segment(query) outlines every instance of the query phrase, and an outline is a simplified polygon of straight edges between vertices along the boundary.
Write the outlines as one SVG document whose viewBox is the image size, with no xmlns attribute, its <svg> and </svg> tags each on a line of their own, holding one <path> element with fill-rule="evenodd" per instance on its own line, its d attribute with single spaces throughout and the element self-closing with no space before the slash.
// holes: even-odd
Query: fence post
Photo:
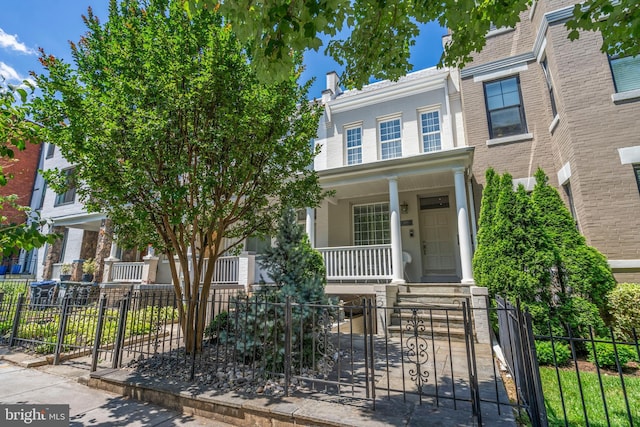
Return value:
<svg viewBox="0 0 640 427">
<path fill-rule="evenodd" d="M 92 351 L 92 357 L 91 372 L 95 372 L 97 369 L 98 358 L 103 329 L 104 311 L 106 307 L 106 295 L 103 293 L 100 297 L 98 304 L 98 317 L 96 327 L 94 343 Z"/>
<path fill-rule="evenodd" d="M 478 425 L 483 425 L 482 420 L 482 413 L 480 403 L 479 387 L 475 351 L 472 315 L 468 300 L 463 300 L 462 303 L 463 320 L 465 340 L 465 344 L 467 355 L 467 365 L 469 373 L 470 389 L 470 395 L 472 403 L 472 412 L 477 418 Z"/>
<path fill-rule="evenodd" d="M 131 291 L 128 291 L 125 295 L 124 299 L 121 300 L 119 306 L 119 312 L 118 327 L 116 335 L 116 341 L 114 347 L 114 355 L 112 364 L 112 368 L 116 369 L 119 367 L 125 332 L 126 326 L 127 313 L 131 296 Z"/>
<path fill-rule="evenodd" d="M 64 338 L 66 330 L 67 321 L 70 298 L 71 297 L 67 296 L 63 299 L 61 310 L 59 327 L 58 332 L 53 364 L 55 365 L 59 364 L 60 360 L 60 352 L 62 351 Z"/>
<path fill-rule="evenodd" d="M 540 374 L 535 347 L 535 341 L 533 331 L 531 314 L 527 311 L 524 315 L 524 321 L 523 325 L 524 331 L 524 340 L 528 345 L 528 349 L 524 349 L 525 353 L 526 363 L 525 368 L 528 372 L 531 379 L 530 387 L 532 395 L 528 396 L 531 401 L 529 403 L 533 417 L 537 419 L 532 421 L 532 426 L 548 427 L 548 423 Z"/>
<path fill-rule="evenodd" d="M 13 323 L 9 343 L 10 349 L 14 344 L 14 340 L 18 332 L 20 317 L 24 300 L 24 294 L 20 293 L 18 297 L 16 305 L 16 311 L 14 315 Z"/>
<path fill-rule="evenodd" d="M 285 305 L 285 332 L 284 355 L 284 369 L 285 381 L 284 388 L 285 396 L 289 397 L 289 386 L 291 378 L 291 362 L 292 364 L 291 356 L 291 338 L 292 330 L 291 297 L 287 295 Z"/>
</svg>

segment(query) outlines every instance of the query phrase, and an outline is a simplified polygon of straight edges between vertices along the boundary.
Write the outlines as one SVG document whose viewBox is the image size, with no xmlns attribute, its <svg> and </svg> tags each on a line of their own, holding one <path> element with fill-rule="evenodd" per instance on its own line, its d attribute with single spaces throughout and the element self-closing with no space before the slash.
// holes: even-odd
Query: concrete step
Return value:
<svg viewBox="0 0 640 427">
<path fill-rule="evenodd" d="M 464 330 L 463 316 L 454 316 L 450 315 L 447 319 L 447 316 L 443 314 L 434 314 L 432 315 L 423 315 L 417 316 L 417 322 L 427 328 L 442 328 L 447 329 L 447 327 L 451 330 Z M 406 329 L 407 325 L 413 325 L 416 321 L 410 313 L 403 312 L 401 313 L 392 313 L 390 326 L 402 326 Z"/>
<path fill-rule="evenodd" d="M 455 293 L 401 293 L 397 294 L 397 302 L 410 303 L 424 305 L 458 304 L 462 308 L 462 301 L 467 301 L 470 295 Z"/>
<path fill-rule="evenodd" d="M 407 283 L 399 287 L 400 292 L 405 293 L 430 293 L 428 294 L 437 293 L 447 293 L 466 294 L 470 294 L 470 289 L 469 285 L 457 283 Z"/>
<path fill-rule="evenodd" d="M 418 330 L 418 335 L 429 339 L 433 334 L 434 338 L 447 340 L 450 337 L 452 341 L 464 341 L 465 335 L 463 328 L 457 328 L 435 327 L 431 328 L 429 325 L 425 325 L 424 331 L 421 327 Z M 405 338 L 412 337 L 414 333 L 412 328 L 408 330 L 405 325 L 391 325 L 387 327 L 388 333 L 391 337 L 400 337 L 401 335 Z"/>
<path fill-rule="evenodd" d="M 462 302 L 432 303 L 424 303 L 405 301 L 399 301 L 394 304 L 394 307 L 403 311 L 411 312 L 410 309 L 417 308 L 418 314 L 424 315 L 435 314 L 437 311 L 443 314 L 448 310 L 449 315 L 456 314 L 462 314 Z"/>
</svg>

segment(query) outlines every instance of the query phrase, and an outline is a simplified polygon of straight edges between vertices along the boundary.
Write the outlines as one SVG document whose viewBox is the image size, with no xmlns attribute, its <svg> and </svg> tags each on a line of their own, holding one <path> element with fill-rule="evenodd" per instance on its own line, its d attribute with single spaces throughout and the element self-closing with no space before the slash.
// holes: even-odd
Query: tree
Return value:
<svg viewBox="0 0 640 427">
<path fill-rule="evenodd" d="M 395 80 L 410 71 L 409 50 L 419 32 L 418 24 L 435 21 L 452 32 L 451 40 L 445 47 L 440 65 L 461 67 L 470 61 L 472 52 L 479 52 L 486 44 L 485 36 L 493 25 L 500 27 L 514 27 L 519 21 L 519 14 L 532 4 L 533 0 L 486 1 L 446 0 L 439 2 L 415 1 L 325 0 L 314 2 L 292 2 L 285 0 L 273 0 L 258 2 L 247 0 L 226 1 L 214 0 L 183 0 L 187 10 L 194 11 L 204 8 L 219 10 L 233 27 L 242 41 L 248 41 L 255 61 L 260 65 L 264 76 L 284 75 L 292 60 L 289 51 L 318 50 L 322 45 L 321 36 L 336 37 L 340 31 L 349 30 L 349 36 L 343 40 L 330 40 L 325 51 L 346 68 L 341 80 L 345 85 L 360 87 L 368 82 L 370 78 Z M 602 51 L 614 55 L 640 55 L 640 9 L 634 0 L 587 0 L 574 6 L 573 15 L 566 23 L 571 40 L 579 38 L 579 30 L 598 31 L 603 35 Z"/>
<path fill-rule="evenodd" d="M 562 318 L 575 332 L 590 324 L 594 325 L 607 310 L 607 295 L 615 286 L 615 280 L 605 257 L 596 249 L 586 244 L 585 240 L 576 227 L 573 217 L 562 201 L 557 190 L 548 184 L 548 178 L 542 169 L 538 169 L 535 175 L 536 183 L 531 196 L 533 204 L 558 252 L 560 259 L 558 281 L 561 288 L 561 305 L 566 305 Z M 582 322 L 578 319 L 588 319 L 590 316 L 594 320 L 587 322 Z"/>
<path fill-rule="evenodd" d="M 27 143 L 37 144 L 41 142 L 40 126 L 28 119 L 30 112 L 30 106 L 28 102 L 29 90 L 33 92 L 33 86 L 26 80 L 23 87 L 10 85 L 4 86 L 0 84 L 0 186 L 6 186 L 12 175 L 5 173 L 3 166 L 15 160 L 15 152 L 25 150 Z M 8 217 L 0 213 L 0 257 L 17 253 L 20 249 L 29 250 L 43 245 L 47 242 L 52 243 L 58 236 L 41 234 L 39 230 L 41 223 L 37 214 L 26 207 L 16 203 L 17 195 L 0 196 L 0 212 L 6 208 L 11 207 L 24 213 L 25 222 L 19 223 L 11 223 Z"/>
<path fill-rule="evenodd" d="M 499 183 L 497 202 L 493 216 L 493 226 L 487 231 L 479 231 L 479 246 L 474 258 L 474 276 L 478 285 L 487 287 L 493 297 L 498 294 L 513 301 L 519 299 L 526 308 L 530 310 L 536 325 L 546 326 L 552 304 L 552 293 L 550 287 L 551 268 L 557 263 L 557 255 L 536 211 L 532 208 L 530 198 L 521 184 L 514 193 L 511 174 L 506 173 L 500 177 L 492 178 Z M 490 204 L 495 197 L 495 189 L 491 190 L 487 187 L 486 201 Z M 480 237 L 483 233 L 485 237 L 482 249 Z M 485 205 L 485 193 L 481 202 Z M 480 227 L 486 227 L 487 223 L 481 223 Z"/>
<path fill-rule="evenodd" d="M 206 304 L 217 258 L 225 251 L 236 248 L 249 236 L 262 236 L 272 233 L 283 206 L 316 207 L 323 196 L 316 173 L 308 168 L 316 154 L 309 146 L 316 133 L 320 112 L 318 107 L 305 101 L 307 87 L 298 86 L 299 69 L 290 69 L 287 79 L 270 85 L 259 82 L 241 45 L 216 12 L 201 9 L 189 17 L 178 0 L 111 0 L 108 21 L 102 25 L 90 10 L 84 19 L 89 31 L 77 44 L 71 45 L 75 68 L 43 52 L 40 59 L 48 73 L 36 79 L 43 93 L 38 105 L 38 118 L 43 124 L 48 136 L 75 167 L 74 177 L 80 198 L 88 210 L 104 212 L 114 223 L 114 230 L 120 242 L 134 247 L 151 243 L 170 259 L 178 259 L 183 276 L 174 263 L 169 263 L 175 292 L 180 302 L 179 313 L 188 352 L 201 350 Z M 59 170 L 47 174 L 54 188 L 65 186 Z"/>
</svg>

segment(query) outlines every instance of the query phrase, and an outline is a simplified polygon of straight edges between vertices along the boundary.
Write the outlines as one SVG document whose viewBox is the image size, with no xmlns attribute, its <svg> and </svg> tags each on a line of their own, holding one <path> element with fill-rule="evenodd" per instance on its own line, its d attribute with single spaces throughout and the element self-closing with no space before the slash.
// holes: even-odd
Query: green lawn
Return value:
<svg viewBox="0 0 640 427">
<path fill-rule="evenodd" d="M 617 375 L 607 374 L 601 372 L 604 391 L 610 421 L 607 423 L 598 377 L 595 372 L 580 372 L 580 376 L 589 426 L 630 426 L 620 379 Z M 586 425 L 576 372 L 570 369 L 561 369 L 560 378 L 568 422 L 569 426 L 582 426 Z M 557 377 L 555 368 L 549 367 L 541 367 L 540 372 L 548 417 L 550 426 L 564 426 L 565 424 Z M 634 425 L 640 425 L 640 377 L 634 376 L 625 376 L 624 380 Z"/>
</svg>

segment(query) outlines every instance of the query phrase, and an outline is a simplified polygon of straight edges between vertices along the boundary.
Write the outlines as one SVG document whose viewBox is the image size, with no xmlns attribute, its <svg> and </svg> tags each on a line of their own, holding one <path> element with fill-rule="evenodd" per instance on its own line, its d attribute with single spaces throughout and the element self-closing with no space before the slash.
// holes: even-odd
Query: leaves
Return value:
<svg viewBox="0 0 640 427">
<path fill-rule="evenodd" d="M 111 1 L 109 18 L 103 25 L 89 12 L 85 19 L 88 31 L 77 44 L 72 45 L 73 66 L 41 52 L 46 73 L 36 78 L 43 94 L 37 102 L 37 117 L 43 124 L 47 137 L 75 167 L 74 176 L 78 194 L 88 211 L 103 212 L 113 221 L 120 245 L 139 248 L 149 243 L 172 259 L 176 255 L 182 270 L 194 272 L 184 276 L 184 287 L 174 263 L 170 263 L 175 290 L 188 303 L 181 315 L 189 330 L 204 331 L 203 316 L 195 315 L 197 296 L 206 301 L 216 259 L 223 252 L 239 247 L 247 236 L 272 234 L 283 205 L 316 206 L 323 197 L 316 173 L 308 168 L 315 154 L 308 144 L 316 135 L 321 110 L 306 101 L 306 88 L 298 85 L 299 62 L 293 59 L 284 80 L 267 84 L 258 81 L 251 58 L 216 11 L 203 9 L 187 16 L 179 0 Z M 63 185 L 62 171 L 51 172 L 52 184 Z"/>
<path fill-rule="evenodd" d="M 332 37 L 344 29 L 349 29 L 349 37 L 343 40 L 331 39 L 325 51 L 346 68 L 340 80 L 347 86 L 363 87 L 371 78 L 396 80 L 411 70 L 409 50 L 419 32 L 417 24 L 436 21 L 444 28 L 451 29 L 451 38 L 447 43 L 439 65 L 461 67 L 470 62 L 474 52 L 479 52 L 484 46 L 492 24 L 499 28 L 515 26 L 519 21 L 519 14 L 533 4 L 531 0 L 511 0 L 507 1 L 487 0 L 446 0 L 438 2 L 427 0 L 400 1 L 354 0 L 319 0 L 311 2 L 291 2 L 283 0 L 251 1 L 183 0 L 184 8 L 194 15 L 201 8 L 218 9 L 233 28 L 242 42 L 247 42 L 261 78 L 270 81 L 286 78 L 286 71 L 294 62 L 291 52 L 301 52 L 307 49 L 318 50 L 321 46 L 321 35 Z M 574 15 L 566 24 L 570 30 L 569 37 L 572 41 L 580 36 L 578 30 L 599 31 L 604 35 L 602 49 L 610 54 L 638 55 L 640 51 L 637 41 L 640 35 L 640 6 L 634 1 L 588 0 L 575 6 Z"/>
</svg>

